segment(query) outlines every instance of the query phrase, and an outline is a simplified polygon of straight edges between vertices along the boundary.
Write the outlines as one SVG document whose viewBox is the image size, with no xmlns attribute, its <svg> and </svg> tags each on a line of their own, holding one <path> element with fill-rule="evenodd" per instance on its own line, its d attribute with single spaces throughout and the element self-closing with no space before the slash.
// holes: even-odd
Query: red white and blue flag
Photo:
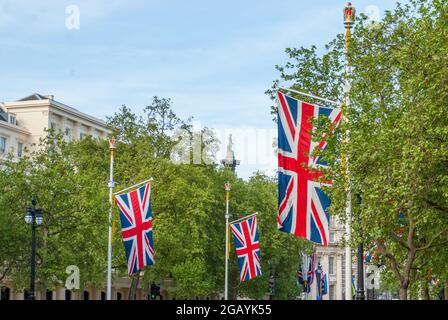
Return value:
<svg viewBox="0 0 448 320">
<path fill-rule="evenodd" d="M 327 245 L 329 236 L 329 219 L 328 208 L 330 204 L 330 199 L 322 190 L 322 185 L 331 185 L 330 181 L 326 182 L 316 181 L 323 176 L 322 169 L 328 165 L 318 156 L 312 156 L 315 148 L 322 150 L 326 147 L 326 136 L 319 142 L 312 141 L 312 134 L 313 130 L 312 119 L 322 116 L 328 116 L 334 129 L 341 119 L 341 112 L 339 108 L 328 108 L 322 107 L 297 100 L 278 91 L 279 108 L 278 115 L 278 154 L 279 208 L 277 218 L 278 227 L 280 231 L 290 233 L 298 237 L 305 238 L 317 244 Z"/>
<path fill-rule="evenodd" d="M 240 281 L 242 282 L 247 281 L 262 274 L 260 260 L 260 251 L 256 216 L 252 216 L 238 223 L 231 224 L 231 230 L 234 237 L 237 256 L 240 268 Z"/>
<path fill-rule="evenodd" d="M 310 286 L 313 283 L 315 275 L 316 267 L 316 255 L 314 252 L 310 257 L 309 266 L 307 275 L 307 279 Z"/>
<path fill-rule="evenodd" d="M 143 186 L 126 194 L 116 195 L 115 199 L 120 211 L 120 217 L 122 228 L 122 236 L 126 254 L 128 266 L 128 274 L 130 275 L 141 270 L 146 266 L 155 264 L 152 234 L 152 212 L 150 202 L 150 184 L 148 183 Z"/>
</svg>

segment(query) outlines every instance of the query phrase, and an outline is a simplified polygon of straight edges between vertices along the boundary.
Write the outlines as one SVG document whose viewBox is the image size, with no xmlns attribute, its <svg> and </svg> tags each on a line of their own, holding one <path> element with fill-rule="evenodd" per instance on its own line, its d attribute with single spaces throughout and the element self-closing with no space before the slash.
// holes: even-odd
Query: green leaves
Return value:
<svg viewBox="0 0 448 320">
<path fill-rule="evenodd" d="M 326 188 L 332 199 L 331 213 L 345 220 L 346 186 L 340 159 L 346 154 L 348 159 L 352 195 L 359 194 L 363 200 L 360 206 L 352 199 L 353 213 L 357 218 L 352 220 L 352 228 L 356 234 L 351 238 L 353 246 L 362 239 L 366 244 L 373 240 L 381 241 L 386 249 L 380 254 L 387 255 L 388 272 L 393 272 L 396 281 L 405 291 L 412 277 L 417 278 L 410 270 L 438 260 L 437 277 L 445 280 L 448 271 L 443 248 L 447 244 L 448 230 L 447 200 L 448 152 L 446 105 L 448 105 L 448 41 L 441 41 L 441 35 L 448 35 L 448 4 L 444 1 L 413 1 L 405 5 L 397 5 L 395 12 L 387 12 L 381 24 L 374 28 L 368 25 L 366 17 L 362 17 L 356 24 L 348 52 L 353 71 L 351 78 L 350 106 L 346 109 L 348 124 L 339 126 L 334 139 L 330 140 L 323 156 L 329 162 L 334 181 L 332 188 Z M 317 55 L 316 47 L 285 50 L 290 59 L 285 66 L 278 67 L 281 79 L 292 81 L 299 90 L 315 93 L 334 100 L 341 99 L 342 93 L 338 84 L 343 79 L 341 59 L 345 56 L 339 34 L 321 57 Z M 348 145 L 344 147 L 343 136 L 347 129 L 351 132 Z M 400 212 L 405 215 L 407 223 L 401 226 L 398 217 Z"/>
</svg>

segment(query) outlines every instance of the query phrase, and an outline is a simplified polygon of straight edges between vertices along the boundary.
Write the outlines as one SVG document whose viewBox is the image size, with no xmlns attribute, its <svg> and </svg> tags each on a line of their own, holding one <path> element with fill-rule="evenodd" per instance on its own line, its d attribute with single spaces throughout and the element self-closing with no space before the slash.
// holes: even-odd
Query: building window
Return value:
<svg viewBox="0 0 448 320">
<path fill-rule="evenodd" d="M 329 288 L 329 300 L 335 300 L 335 287 L 334 285 L 330 285 Z"/>
<path fill-rule="evenodd" d="M 46 300 L 53 300 L 53 291 L 47 289 L 46 292 Z"/>
<path fill-rule="evenodd" d="M 101 300 L 106 300 L 106 293 L 105 292 L 101 292 Z"/>
<path fill-rule="evenodd" d="M 54 131 L 56 131 L 57 127 L 57 124 L 55 122 L 51 122 L 50 124 L 50 128 Z"/>
<path fill-rule="evenodd" d="M 4 137 L 0 137 L 0 153 L 5 153 L 6 149 L 6 138 Z"/>
<path fill-rule="evenodd" d="M 89 300 L 89 292 L 87 291 L 83 291 L 83 300 Z"/>
<path fill-rule="evenodd" d="M 18 157 L 22 157 L 23 153 L 23 143 L 19 142 L 18 145 L 17 151 L 17 155 Z"/>
<path fill-rule="evenodd" d="M 81 141 L 84 137 L 88 136 L 84 133 L 82 132 L 80 133 L 80 137 L 79 137 Z"/>
<path fill-rule="evenodd" d="M 72 138 L 72 132 L 71 128 L 66 128 L 65 131 L 65 135 L 68 141 L 70 141 Z"/>
<path fill-rule="evenodd" d="M 117 300 L 122 300 L 122 295 L 119 291 L 117 294 Z"/>
<path fill-rule="evenodd" d="M 71 300 L 72 296 L 71 291 L 69 290 L 65 290 L 65 300 Z"/>
<path fill-rule="evenodd" d="M 329 233 L 329 242 L 330 244 L 334 243 L 334 231 L 330 230 Z"/>
<path fill-rule="evenodd" d="M 15 125 L 16 125 L 17 121 L 16 123 L 16 117 L 15 115 L 9 114 L 9 123 Z"/>
<path fill-rule="evenodd" d="M 329 257 L 329 269 L 328 271 L 330 275 L 334 275 L 334 257 Z"/>
</svg>

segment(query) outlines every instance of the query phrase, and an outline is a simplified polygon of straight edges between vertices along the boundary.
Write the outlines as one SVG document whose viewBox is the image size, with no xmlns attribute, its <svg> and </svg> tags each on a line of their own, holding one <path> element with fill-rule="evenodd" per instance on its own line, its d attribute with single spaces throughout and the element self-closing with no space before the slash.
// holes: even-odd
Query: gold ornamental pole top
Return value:
<svg viewBox="0 0 448 320">
<path fill-rule="evenodd" d="M 111 139 L 109 141 L 109 148 L 112 149 L 116 149 L 116 141 L 115 137 L 111 137 Z"/>
<path fill-rule="evenodd" d="M 355 21 L 355 13 L 356 11 L 354 5 L 353 7 L 351 2 L 348 2 L 347 6 L 345 6 L 343 11 L 344 13 L 344 23 L 347 28 L 351 28 Z"/>
</svg>

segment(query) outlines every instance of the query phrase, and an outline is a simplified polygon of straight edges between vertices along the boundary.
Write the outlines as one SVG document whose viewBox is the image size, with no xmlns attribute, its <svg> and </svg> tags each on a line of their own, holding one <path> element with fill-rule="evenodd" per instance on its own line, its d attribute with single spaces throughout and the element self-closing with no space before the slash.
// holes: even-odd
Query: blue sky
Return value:
<svg viewBox="0 0 448 320">
<path fill-rule="evenodd" d="M 18 0 L 0 0 L 0 101 L 11 101 L 35 92 L 55 95 L 55 99 L 100 118 L 113 114 L 124 103 L 137 112 L 150 103 L 153 95 L 172 99 L 175 112 L 183 118 L 192 116 L 203 125 L 214 128 L 243 128 L 276 130 L 269 111 L 270 101 L 263 93 L 277 77 L 275 65 L 285 63 L 284 49 L 288 47 L 308 46 L 315 44 L 321 48 L 338 33 L 343 32 L 342 9 L 347 1 L 337 0 L 296 1 L 288 0 L 230 0 L 226 1 L 200 0 L 146 0 L 85 0 L 81 1 L 49 0 L 32 1 Z M 381 18 L 384 11 L 395 8 L 395 0 L 359 0 L 353 2 L 359 13 L 374 14 L 377 10 Z M 243 165 L 238 170 L 239 175 L 246 178 L 256 169 L 265 169 L 273 173 L 275 160 L 273 154 L 268 152 L 269 164 Z M 66 29 L 66 8 L 75 4 L 80 10 L 80 28 L 73 30 Z"/>
</svg>

